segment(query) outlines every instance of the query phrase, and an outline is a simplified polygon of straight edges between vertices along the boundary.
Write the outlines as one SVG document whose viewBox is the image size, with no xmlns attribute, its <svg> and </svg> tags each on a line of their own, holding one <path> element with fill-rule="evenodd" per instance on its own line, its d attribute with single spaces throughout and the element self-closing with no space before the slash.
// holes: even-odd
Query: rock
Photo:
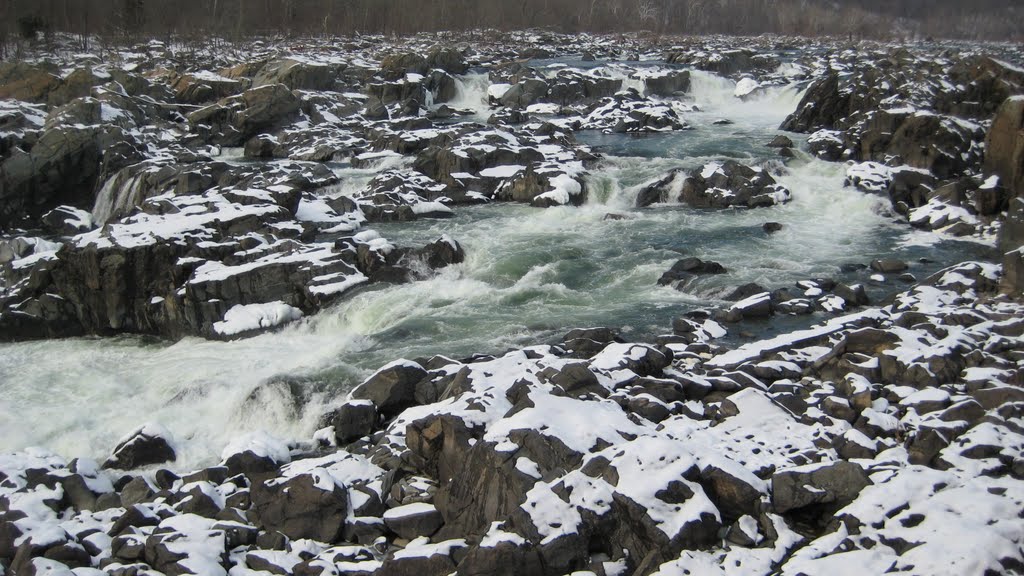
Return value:
<svg viewBox="0 0 1024 576">
<path fill-rule="evenodd" d="M 904 213 L 908 211 L 903 207 L 912 208 L 919 207 L 927 204 L 938 182 L 937 178 L 927 171 L 909 168 L 901 168 L 891 170 L 891 181 L 887 190 L 890 201 L 897 212 Z"/>
<path fill-rule="evenodd" d="M 1019 295 L 1024 291 L 1024 253 L 1021 249 L 1024 244 L 1024 197 L 1018 197 L 1011 200 L 1008 211 L 998 235 L 998 248 L 1004 253 L 1003 262 L 1003 276 L 1000 282 L 1000 290 L 1006 294 Z"/>
<path fill-rule="evenodd" d="M 137 504 L 144 503 L 152 501 L 155 495 L 155 490 L 143 476 L 136 476 L 129 481 L 120 489 L 120 500 L 123 507 L 128 508 Z"/>
<path fill-rule="evenodd" d="M 413 503 L 393 508 L 384 513 L 383 519 L 387 528 L 402 538 L 410 540 L 420 537 L 430 537 L 443 525 L 444 521 L 441 514 L 434 505 L 426 503 Z"/>
<path fill-rule="evenodd" d="M 125 512 L 116 520 L 108 531 L 108 535 L 115 537 L 122 535 L 132 528 L 140 528 L 148 526 L 155 526 L 160 523 L 160 518 L 148 508 L 134 504 L 126 506 Z"/>
<path fill-rule="evenodd" d="M 894 259 L 879 259 L 871 262 L 870 267 L 874 271 L 887 274 L 890 274 L 907 270 L 909 266 L 906 262 Z"/>
<path fill-rule="evenodd" d="M 429 68 L 433 69 L 442 70 L 454 75 L 463 75 L 468 71 L 469 67 L 462 53 L 455 49 L 448 47 L 440 46 L 436 46 L 428 52 L 427 61 Z"/>
<path fill-rule="evenodd" d="M 874 458 L 878 452 L 877 442 L 869 438 L 862 433 L 854 429 L 851 429 L 841 435 L 835 437 L 833 444 L 836 450 L 843 459 L 867 459 Z"/>
<path fill-rule="evenodd" d="M 50 94 L 61 86 L 61 80 L 55 73 L 44 66 L 38 66 L 21 62 L 1 62 L 0 67 L 0 99 L 12 99 L 33 102 L 44 102 L 48 99 Z"/>
<path fill-rule="evenodd" d="M 285 58 L 272 61 L 263 66 L 253 78 L 253 88 L 269 85 L 282 84 L 293 90 L 311 90 L 324 91 L 333 89 L 340 73 L 344 68 L 344 64 L 332 64 L 316 63 Z"/>
<path fill-rule="evenodd" d="M 980 155 L 972 143 L 981 138 L 980 127 L 967 128 L 968 123 L 953 122 L 934 114 L 926 113 L 912 115 L 904 121 L 894 133 L 886 150 L 888 154 L 899 156 L 909 166 L 924 169 L 940 178 L 954 177 L 974 168 L 980 161 Z"/>
<path fill-rule="evenodd" d="M 823 128 L 831 129 L 836 127 L 840 119 L 848 115 L 851 95 L 840 91 L 839 75 L 834 72 L 829 74 L 811 83 L 794 112 L 784 120 L 779 129 L 786 131 L 806 133 Z"/>
<path fill-rule="evenodd" d="M 746 470 L 734 469 L 730 471 L 717 466 L 709 466 L 701 471 L 701 483 L 726 519 L 736 519 L 746 514 L 757 514 L 763 491 L 758 487 L 764 485 L 761 481 Z"/>
<path fill-rule="evenodd" d="M 352 391 L 351 398 L 358 400 L 370 400 L 385 418 L 391 418 L 407 408 L 416 405 L 416 384 L 428 376 L 428 372 L 415 363 L 400 360 L 392 363 L 382 368 Z"/>
<path fill-rule="evenodd" d="M 758 284 L 754 283 L 750 283 L 737 287 L 723 299 L 730 301 L 736 301 L 743 300 L 752 296 L 767 292 L 765 288 Z"/>
<path fill-rule="evenodd" d="M 465 260 L 465 252 L 460 244 L 446 235 L 426 246 L 419 251 L 419 255 L 423 258 L 429 267 L 433 269 L 442 268 L 446 266 L 461 263 Z"/>
<path fill-rule="evenodd" d="M 984 170 L 999 176 L 1002 183 L 1014 195 L 1020 197 L 1024 196 L 1024 97 L 1018 96 L 1008 99 L 1000 106 L 986 136 Z"/>
<path fill-rule="evenodd" d="M 853 305 L 862 306 L 870 304 L 870 300 L 863 285 L 861 284 L 855 284 L 851 286 L 844 284 L 837 284 L 832 290 L 833 294 L 842 298 L 847 302 Z"/>
<path fill-rule="evenodd" d="M 533 546 L 529 545 L 520 537 L 514 534 L 508 534 L 508 539 L 490 542 L 485 545 L 472 546 L 458 567 L 460 572 L 469 575 L 516 576 L 522 574 L 544 574 L 544 567 L 540 554 Z"/>
<path fill-rule="evenodd" d="M 666 71 L 662 73 L 644 77 L 645 93 L 649 95 L 664 97 L 669 97 L 688 92 L 690 88 L 690 84 L 691 80 L 689 71 L 684 70 L 682 71 Z"/>
<path fill-rule="evenodd" d="M 422 75 L 426 74 L 429 68 L 428 59 L 416 53 L 399 53 L 386 56 L 381 60 L 380 67 L 382 71 L 390 78 L 402 77 L 410 73 Z"/>
<path fill-rule="evenodd" d="M 260 527 L 269 531 L 277 531 L 294 540 L 307 538 L 327 543 L 337 542 L 341 536 L 348 510 L 348 496 L 345 490 L 337 486 L 330 474 L 321 468 L 289 478 L 273 479 L 254 485 L 251 492 L 252 510 Z"/>
<path fill-rule="evenodd" d="M 839 131 L 826 129 L 820 129 L 811 134 L 808 138 L 807 143 L 808 151 L 815 156 L 827 161 L 838 161 L 842 159 L 846 152 L 847 148 L 843 133 Z"/>
<path fill-rule="evenodd" d="M 761 226 L 765 233 L 770 234 L 775 232 L 780 231 L 785 227 L 781 223 L 775 222 L 767 222 Z"/>
<path fill-rule="evenodd" d="M 679 260 L 666 272 L 658 279 L 658 285 L 671 285 L 677 289 L 681 289 L 688 283 L 698 276 L 703 275 L 712 275 L 723 274 L 727 272 L 725 268 L 719 263 L 710 261 L 706 262 L 698 258 L 692 257 Z"/>
<path fill-rule="evenodd" d="M 543 373 L 549 382 L 560 387 L 566 392 L 574 396 L 578 396 L 581 393 L 600 388 L 597 377 L 588 367 L 585 363 L 578 362 L 568 364 L 557 370 L 553 368 L 547 370 Z"/>
<path fill-rule="evenodd" d="M 271 129 L 290 119 L 300 111 L 300 101 L 284 84 L 273 84 L 248 90 L 237 96 L 229 97 L 215 104 L 188 114 L 189 127 L 194 131 L 208 131 L 210 141 L 221 146 L 242 146 L 246 141 L 260 133 Z"/>
<path fill-rule="evenodd" d="M 774 306 L 771 299 L 771 294 L 767 292 L 761 292 L 761 293 L 750 296 L 735 303 L 718 315 L 717 320 L 733 323 L 748 319 L 766 318 L 771 316 L 774 310 Z"/>
<path fill-rule="evenodd" d="M 48 232 L 63 236 L 73 236 L 93 229 L 93 218 L 89 212 L 69 206 L 58 206 L 41 217 L 40 222 Z"/>
<path fill-rule="evenodd" d="M 31 221 L 61 204 L 77 207 L 91 207 L 100 174 L 104 142 L 127 138 L 118 130 L 107 131 L 97 126 L 61 126 L 45 131 L 29 153 L 17 152 L 0 163 L 0 227 L 10 226 L 27 218 Z"/>
<path fill-rule="evenodd" d="M 622 340 L 617 331 L 611 328 L 602 327 L 598 328 L 575 329 L 571 330 L 562 338 L 562 346 L 576 358 L 589 358 L 604 349 L 607 344 L 614 342 L 621 342 Z"/>
<path fill-rule="evenodd" d="M 794 145 L 793 141 L 785 135 L 777 135 L 765 146 L 776 148 L 792 148 Z"/>
<path fill-rule="evenodd" d="M 672 363 L 672 353 L 667 349 L 659 349 L 652 346 L 643 344 L 611 343 L 589 361 L 591 370 L 608 371 L 622 369 L 630 370 L 639 376 L 646 376 L 657 375 Z"/>
<path fill-rule="evenodd" d="M 811 505 L 829 504 L 837 509 L 853 501 L 860 492 L 872 483 L 863 468 L 856 464 L 844 461 L 827 464 L 812 464 L 775 473 L 772 477 L 772 504 L 777 513 L 782 514 Z"/>
<path fill-rule="evenodd" d="M 450 554 L 450 547 L 448 542 L 442 542 L 437 545 L 426 544 L 425 541 L 410 542 L 405 549 L 386 558 L 380 569 L 379 573 L 400 576 L 447 576 L 456 572 L 456 565 Z"/>
<path fill-rule="evenodd" d="M 103 464 L 103 468 L 129 470 L 155 464 L 176 461 L 176 455 L 171 443 L 169 432 L 160 425 L 151 423 L 140 427 L 130 433 L 118 443 L 109 459 Z"/>
<path fill-rule="evenodd" d="M 547 82 L 537 79 L 527 79 L 512 86 L 503 94 L 499 100 L 500 104 L 508 107 L 525 108 L 539 101 L 548 94 L 549 86 Z"/>
<path fill-rule="evenodd" d="M 348 444 L 370 434 L 374 429 L 377 422 L 377 409 L 371 401 L 365 400 L 353 400 L 345 403 L 338 408 L 321 416 L 319 428 L 323 428 L 329 426 L 333 427 L 335 441 L 339 446 Z"/>
<path fill-rule="evenodd" d="M 707 164 L 687 175 L 678 171 L 674 179 L 666 181 L 664 185 L 671 185 L 673 190 L 681 190 L 677 200 L 695 208 L 722 209 L 732 207 L 741 207 L 754 208 L 771 206 L 788 202 L 791 198 L 790 191 L 777 183 L 765 169 L 749 167 L 733 160 L 727 160 L 721 163 L 715 162 Z"/>
<path fill-rule="evenodd" d="M 839 420 L 843 420 L 852 424 L 857 418 L 858 414 L 851 406 L 848 400 L 832 396 L 824 398 L 821 406 L 822 410 L 827 414 Z"/>
</svg>

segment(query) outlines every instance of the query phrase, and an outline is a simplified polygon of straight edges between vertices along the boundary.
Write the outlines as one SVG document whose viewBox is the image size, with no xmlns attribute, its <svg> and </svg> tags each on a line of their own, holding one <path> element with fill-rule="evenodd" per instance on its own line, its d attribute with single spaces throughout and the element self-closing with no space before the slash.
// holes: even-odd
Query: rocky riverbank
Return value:
<svg viewBox="0 0 1024 576">
<path fill-rule="evenodd" d="M 558 341 L 490 355 L 396 359 L 336 401 L 311 438 L 289 442 L 261 432 L 236 438 L 207 469 L 181 469 L 174 433 L 154 422 L 129 431 L 103 463 L 29 448 L 0 456 L 0 574 L 598 574 L 834 574 L 853 566 L 864 573 L 1024 573 L 1024 377 L 1024 309 L 1023 73 L 1017 46 L 831 44 L 788 39 L 664 39 L 495 33 L 489 40 L 444 36 L 254 45 L 243 56 L 150 43 L 103 59 L 67 52 L 0 65 L 0 228 L 0 339 L 126 334 L 228 339 L 252 336 L 316 313 L 368 284 L 417 281 L 464 260 L 473 249 L 446 235 L 424 246 L 398 247 L 369 225 L 450 216 L 463 205 L 515 201 L 539 208 L 583 204 L 598 154 L 575 139 L 581 130 L 633 135 L 686 131 L 692 71 L 710 71 L 735 81 L 735 98 L 743 100 L 785 84 L 807 88 L 765 162 L 707 161 L 695 169 L 676 168 L 638 187 L 634 204 L 644 209 L 761 210 L 767 221 L 793 194 L 776 181 L 801 154 L 847 163 L 849 194 L 882 194 L 886 212 L 906 225 L 998 246 L 1002 261 L 956 263 L 929 278 L 904 277 L 909 288 L 873 306 L 863 285 L 811 277 L 791 286 L 737 285 L 724 306 L 664 320 L 674 331 L 650 342 L 627 342 L 611 328 L 576 329 Z M 806 315 L 808 328 L 734 347 L 720 344 L 726 333 L 781 315 Z M 728 272 L 717 262 L 687 256 L 668 268 L 657 283 L 684 292 L 702 276 Z M 880 282 L 905 274 L 906 262 L 883 259 L 863 263 Z M 374 173 L 356 186 L 338 177 L 338 164 Z M 478 102 L 465 99 L 470 75 L 488 74 Z M 536 61 L 555 57 L 575 61 L 542 68 Z"/>
<path fill-rule="evenodd" d="M 709 319 L 657 344 L 624 343 L 609 329 L 573 330 L 559 343 L 458 361 L 443 356 L 388 364 L 351 392 L 349 399 L 321 418 L 323 427 L 311 440 L 294 446 L 258 433 L 228 445 L 220 465 L 180 475 L 159 467 L 174 457 L 172 435 L 155 425 L 129 433 L 103 465 L 87 459 L 67 460 L 35 449 L 0 459 L 0 554 L 13 574 L 90 574 L 89 566 L 110 574 L 535 574 L 824 573 L 849 564 L 877 573 L 1018 573 L 1022 570 L 1020 509 L 1024 503 L 1024 401 L 1020 365 L 1024 352 L 1024 308 L 997 293 L 999 266 L 967 262 L 944 271 L 896 297 L 891 305 L 842 316 L 812 328 L 726 351 L 713 341 L 724 329 Z M 144 466 L 142 474 L 117 471 Z"/>
</svg>

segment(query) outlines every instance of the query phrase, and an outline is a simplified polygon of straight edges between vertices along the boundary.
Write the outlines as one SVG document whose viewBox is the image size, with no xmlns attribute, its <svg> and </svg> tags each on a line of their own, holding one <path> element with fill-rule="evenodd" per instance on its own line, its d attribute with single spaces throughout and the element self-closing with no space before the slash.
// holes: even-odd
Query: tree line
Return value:
<svg viewBox="0 0 1024 576">
<path fill-rule="evenodd" d="M 1024 5 L 1018 6 L 1019 0 L 931 0 L 789 0 L 0 0 L 0 44 L 19 39 L 37 39 L 56 32 L 129 41 L 153 37 L 218 37 L 236 39 L 270 35 L 345 35 L 357 33 L 405 34 L 422 31 L 457 30 L 492 28 L 505 30 L 546 27 L 562 31 L 622 32 L 647 30 L 658 34 L 762 34 L 851 36 L 877 38 L 933 37 L 990 40 L 1018 40 L 1024 37 Z"/>
</svg>

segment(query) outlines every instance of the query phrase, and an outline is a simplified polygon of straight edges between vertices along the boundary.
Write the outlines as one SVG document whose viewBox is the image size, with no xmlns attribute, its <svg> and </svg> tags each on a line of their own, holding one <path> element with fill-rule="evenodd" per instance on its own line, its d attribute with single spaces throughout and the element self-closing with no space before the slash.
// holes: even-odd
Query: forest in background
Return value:
<svg viewBox="0 0 1024 576">
<path fill-rule="evenodd" d="M 101 38 L 108 42 L 130 42 L 144 38 L 170 38 L 217 37 L 232 39 L 280 35 L 344 35 L 360 33 L 402 34 L 440 30 L 549 28 L 564 32 L 612 32 L 645 31 L 668 35 L 732 34 L 737 35 L 776 34 L 810 36 L 841 36 L 878 39 L 919 39 L 928 37 L 979 40 L 1021 40 L 1024 36 L 1024 6 L 1017 0 L 786 0 L 0 0 L 0 56 L 11 53 L 10 45 L 20 40 L 44 38 L 55 32 L 76 34 L 87 44 L 89 38 Z"/>
</svg>

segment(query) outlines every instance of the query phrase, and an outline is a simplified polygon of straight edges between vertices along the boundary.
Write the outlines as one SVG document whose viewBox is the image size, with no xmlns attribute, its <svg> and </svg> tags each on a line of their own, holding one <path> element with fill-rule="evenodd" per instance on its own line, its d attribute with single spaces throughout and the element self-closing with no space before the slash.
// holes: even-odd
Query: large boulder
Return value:
<svg viewBox="0 0 1024 576">
<path fill-rule="evenodd" d="M 293 90 L 313 90 L 322 91 L 334 88 L 338 75 L 345 68 L 344 64 L 324 64 L 285 58 L 267 63 L 253 78 L 253 87 L 282 84 Z"/>
<path fill-rule="evenodd" d="M 1016 96 L 1006 100 L 1000 107 L 987 134 L 984 167 L 986 171 L 998 174 L 1002 184 L 1016 196 L 1024 196 L 1024 96 Z"/>
<path fill-rule="evenodd" d="M 371 400 L 382 415 L 389 418 L 412 406 L 416 405 L 416 385 L 428 376 L 427 370 L 413 362 L 400 360 L 384 366 L 368 379 L 353 390 L 350 396 L 356 400 Z"/>
<path fill-rule="evenodd" d="M 1019 298 L 1024 290 L 1024 197 L 1018 197 L 1011 200 L 1008 212 L 999 233 L 999 248 L 1004 252 L 1003 263 L 1003 275 L 1000 285 L 1001 291 Z"/>
<path fill-rule="evenodd" d="M 864 469 L 859 465 L 845 461 L 826 464 L 813 464 L 776 473 L 772 477 L 772 503 L 776 512 L 781 514 L 808 506 L 826 504 L 838 508 L 853 501 L 860 492 L 872 483 Z"/>
<path fill-rule="evenodd" d="M 796 111 L 789 115 L 780 126 L 780 130 L 805 133 L 815 131 L 822 128 L 832 129 L 837 127 L 839 121 L 848 114 L 850 105 L 850 94 L 841 92 L 838 74 L 833 72 L 811 84 L 798 105 Z"/>
<path fill-rule="evenodd" d="M 38 66 L 21 62 L 2 62 L 0 66 L 0 99 L 12 99 L 33 102 L 46 102 L 50 93 L 61 86 L 61 79 L 52 71 L 43 66 Z"/>
<path fill-rule="evenodd" d="M 427 64 L 431 69 L 442 70 L 451 74 L 458 75 L 465 74 L 469 68 L 462 53 L 454 48 L 438 46 L 431 49 L 427 56 Z"/>
<path fill-rule="evenodd" d="M 176 454 L 172 446 L 169 432 L 161 426 L 156 424 L 147 424 L 134 430 L 120 441 L 115 448 L 111 457 L 103 464 L 104 468 L 128 470 L 150 465 L 176 461 Z"/>
<path fill-rule="evenodd" d="M 289 478 L 276 478 L 254 485 L 251 492 L 252 510 L 260 527 L 265 530 L 280 532 L 291 539 L 309 538 L 320 542 L 333 543 L 340 538 L 348 512 L 348 495 L 345 489 L 339 487 L 329 473 L 321 467 Z"/>
<path fill-rule="evenodd" d="M 981 139 L 980 127 L 963 121 L 959 121 L 929 113 L 918 113 L 908 117 L 893 134 L 890 142 L 886 149 L 887 154 L 898 156 L 908 165 L 928 170 L 940 178 L 954 177 L 975 166 L 979 159 L 974 142 Z"/>
<path fill-rule="evenodd" d="M 690 73 L 687 69 L 682 71 L 666 71 L 659 73 L 644 77 L 645 94 L 663 97 L 675 96 L 689 91 L 690 87 Z"/>
<path fill-rule="evenodd" d="M 129 137 L 121 129 L 96 126 L 69 126 L 56 127 L 44 132 L 30 152 L 17 152 L 0 164 L 0 228 L 27 220 L 31 221 L 59 205 L 64 204 L 82 208 L 91 208 L 102 169 L 103 150 L 116 141 L 126 142 Z"/>
<path fill-rule="evenodd" d="M 284 84 L 273 84 L 252 89 L 191 113 L 188 117 L 188 122 L 192 130 L 198 132 L 206 132 L 213 143 L 225 146 L 240 146 L 257 134 L 271 129 L 298 114 L 300 107 L 299 99 Z"/>
</svg>

